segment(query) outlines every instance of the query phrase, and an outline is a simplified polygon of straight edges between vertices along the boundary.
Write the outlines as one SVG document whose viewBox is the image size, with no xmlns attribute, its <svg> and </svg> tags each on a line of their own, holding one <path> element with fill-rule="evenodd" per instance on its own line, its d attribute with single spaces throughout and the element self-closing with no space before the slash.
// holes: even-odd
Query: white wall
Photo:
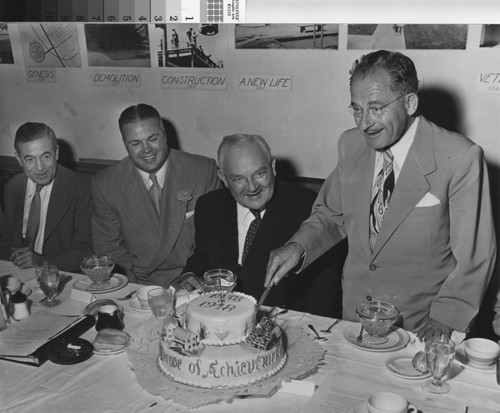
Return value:
<svg viewBox="0 0 500 413">
<path fill-rule="evenodd" d="M 225 69 L 229 85 L 226 91 L 170 90 L 159 88 L 159 68 L 142 68 L 142 88 L 95 87 L 90 80 L 91 68 L 87 67 L 85 51 L 83 25 L 78 25 L 82 47 L 82 68 L 57 69 L 57 84 L 27 83 L 21 50 L 14 50 L 15 65 L 0 64 L 0 155 L 12 155 L 13 136 L 18 126 L 27 121 L 42 121 L 52 126 L 58 137 L 69 144 L 76 158 L 121 159 L 125 154 L 117 124 L 118 116 L 126 106 L 142 102 L 152 104 L 176 127 L 181 149 L 214 157 L 222 136 L 236 132 L 262 134 L 269 142 L 276 157 L 290 161 L 299 176 L 325 178 L 336 164 L 336 143 L 340 132 L 355 125 L 347 109 L 349 102 L 348 71 L 354 60 L 366 51 L 346 49 L 346 25 L 341 25 L 339 50 L 235 50 L 233 25 L 228 30 L 229 54 Z M 456 105 L 458 129 L 484 147 L 489 162 L 500 171 L 500 94 L 491 95 L 475 92 L 475 79 L 480 71 L 500 72 L 500 48 L 478 48 L 481 31 L 481 25 L 470 25 L 467 50 L 408 50 L 402 51 L 414 60 L 424 89 L 439 89 Z M 288 74 L 292 76 L 292 92 L 241 91 L 238 87 L 239 74 Z M 14 44 L 18 43 L 17 25 L 9 24 L 9 30 Z"/>
</svg>

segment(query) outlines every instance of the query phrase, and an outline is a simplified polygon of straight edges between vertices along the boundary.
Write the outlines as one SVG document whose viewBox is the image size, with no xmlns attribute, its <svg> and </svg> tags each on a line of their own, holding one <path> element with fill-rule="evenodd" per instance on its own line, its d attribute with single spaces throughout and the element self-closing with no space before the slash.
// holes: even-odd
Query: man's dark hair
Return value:
<svg viewBox="0 0 500 413">
<path fill-rule="evenodd" d="M 409 58 L 401 53 L 384 50 L 380 50 L 362 56 L 360 59 L 355 61 L 350 71 L 350 85 L 354 78 L 362 78 L 375 72 L 380 69 L 386 71 L 389 75 L 391 79 L 391 88 L 400 94 L 418 93 L 418 82 L 417 73 L 413 61 Z"/>
<path fill-rule="evenodd" d="M 27 122 L 20 126 L 17 130 L 15 136 L 14 142 L 14 146 L 17 152 L 19 152 L 19 145 L 23 143 L 31 142 L 43 138 L 48 137 L 51 141 L 55 150 L 57 147 L 57 140 L 54 131 L 47 125 L 43 123 Z"/>
<path fill-rule="evenodd" d="M 162 119 L 158 111 L 153 107 L 149 105 L 141 103 L 142 104 L 133 105 L 125 109 L 121 114 L 118 121 L 119 125 L 120 131 L 122 131 L 125 124 L 135 123 L 136 122 L 149 119 L 157 119 L 159 122 L 162 129 L 163 129 L 163 124 Z"/>
</svg>

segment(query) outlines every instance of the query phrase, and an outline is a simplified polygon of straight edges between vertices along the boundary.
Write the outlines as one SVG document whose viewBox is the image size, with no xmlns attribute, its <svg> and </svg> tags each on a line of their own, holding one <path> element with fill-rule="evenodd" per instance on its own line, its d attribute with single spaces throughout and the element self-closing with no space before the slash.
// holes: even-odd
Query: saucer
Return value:
<svg viewBox="0 0 500 413">
<path fill-rule="evenodd" d="M 79 280 L 74 283 L 73 288 L 81 291 L 90 292 L 96 294 L 106 293 L 118 290 L 122 288 L 127 285 L 128 281 L 127 277 L 121 274 L 114 273 L 107 283 L 105 287 L 99 289 L 95 288 L 94 284 L 89 278 L 85 276 L 84 278 Z"/>
<path fill-rule="evenodd" d="M 151 312 L 149 308 L 143 308 L 136 295 L 134 294 L 130 300 L 129 301 L 129 305 L 133 310 L 138 312 L 149 313 Z"/>
<path fill-rule="evenodd" d="M 496 373 L 496 363 L 486 366 L 480 366 L 472 364 L 468 359 L 465 360 L 460 362 L 468 369 L 469 369 L 482 373 Z"/>
<path fill-rule="evenodd" d="M 405 347 L 409 341 L 409 336 L 407 332 L 400 328 L 394 327 L 387 337 L 389 341 L 379 344 L 373 344 L 363 341 L 360 343 L 357 342 L 357 337 L 361 328 L 359 323 L 350 326 L 344 330 L 343 335 L 346 340 L 355 347 L 365 351 L 384 352 L 394 351 Z"/>
<path fill-rule="evenodd" d="M 366 402 L 358 406 L 353 412 L 354 413 L 368 413 L 368 410 Z"/>
<path fill-rule="evenodd" d="M 119 308 L 120 311 L 123 312 L 123 307 L 114 301 L 110 299 L 99 299 L 92 302 L 85 307 L 82 313 L 84 315 L 91 315 L 97 317 L 97 313 L 100 307 L 104 305 L 113 305 Z"/>
<path fill-rule="evenodd" d="M 409 356 L 400 355 L 398 356 L 393 356 L 386 360 L 385 364 L 389 371 L 396 376 L 405 379 L 415 380 L 427 378 L 431 376 L 430 372 L 423 373 L 417 370 L 413 367 L 412 362 L 413 358 Z"/>
<path fill-rule="evenodd" d="M 100 355 L 113 355 L 121 353 L 125 351 L 126 349 L 130 344 L 132 340 L 130 338 L 129 341 L 125 344 L 112 344 L 100 343 L 95 341 L 93 342 L 94 348 L 94 353 Z"/>
</svg>

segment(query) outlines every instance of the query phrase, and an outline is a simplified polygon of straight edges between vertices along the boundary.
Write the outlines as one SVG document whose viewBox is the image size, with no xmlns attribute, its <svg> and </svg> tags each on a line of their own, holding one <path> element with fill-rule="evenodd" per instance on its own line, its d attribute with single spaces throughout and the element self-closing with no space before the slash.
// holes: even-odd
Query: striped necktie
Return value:
<svg viewBox="0 0 500 413">
<path fill-rule="evenodd" d="M 381 226 L 395 185 L 395 178 L 393 168 L 393 155 L 390 150 L 383 151 L 383 166 L 376 178 L 372 190 L 372 197 L 370 207 L 369 237 L 371 249 L 374 250 L 375 243 L 380 231 Z"/>
<path fill-rule="evenodd" d="M 29 211 L 27 224 L 25 236 L 24 245 L 33 251 L 35 246 L 36 239 L 39 231 L 40 223 L 41 203 L 40 192 L 43 186 L 39 184 L 36 184 L 36 191 L 32 199 Z"/>
<path fill-rule="evenodd" d="M 155 174 L 151 174 L 150 173 L 149 178 L 152 183 L 152 184 L 149 190 L 149 194 L 153 202 L 156 211 L 158 215 L 159 217 L 160 215 L 160 211 L 161 211 L 160 207 L 161 193 L 162 189 L 158 182 L 157 178 Z"/>
<path fill-rule="evenodd" d="M 256 210 L 250 210 L 255 217 L 255 219 L 251 222 L 246 235 L 242 257 L 242 264 L 244 264 L 246 257 L 254 239 L 259 225 L 261 221 L 260 211 Z"/>
</svg>

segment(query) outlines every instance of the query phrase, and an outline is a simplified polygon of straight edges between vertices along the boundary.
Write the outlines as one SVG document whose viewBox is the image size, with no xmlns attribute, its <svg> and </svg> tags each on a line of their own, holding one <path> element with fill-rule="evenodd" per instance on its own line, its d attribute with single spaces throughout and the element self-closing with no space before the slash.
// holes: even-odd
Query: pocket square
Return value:
<svg viewBox="0 0 500 413">
<path fill-rule="evenodd" d="M 188 211 L 185 215 L 185 219 L 187 219 L 194 215 L 194 210 L 190 211 Z"/>
<path fill-rule="evenodd" d="M 438 198 L 429 192 L 428 191 L 416 206 L 417 207 L 428 207 L 438 205 L 442 202 L 438 199 Z"/>
</svg>

